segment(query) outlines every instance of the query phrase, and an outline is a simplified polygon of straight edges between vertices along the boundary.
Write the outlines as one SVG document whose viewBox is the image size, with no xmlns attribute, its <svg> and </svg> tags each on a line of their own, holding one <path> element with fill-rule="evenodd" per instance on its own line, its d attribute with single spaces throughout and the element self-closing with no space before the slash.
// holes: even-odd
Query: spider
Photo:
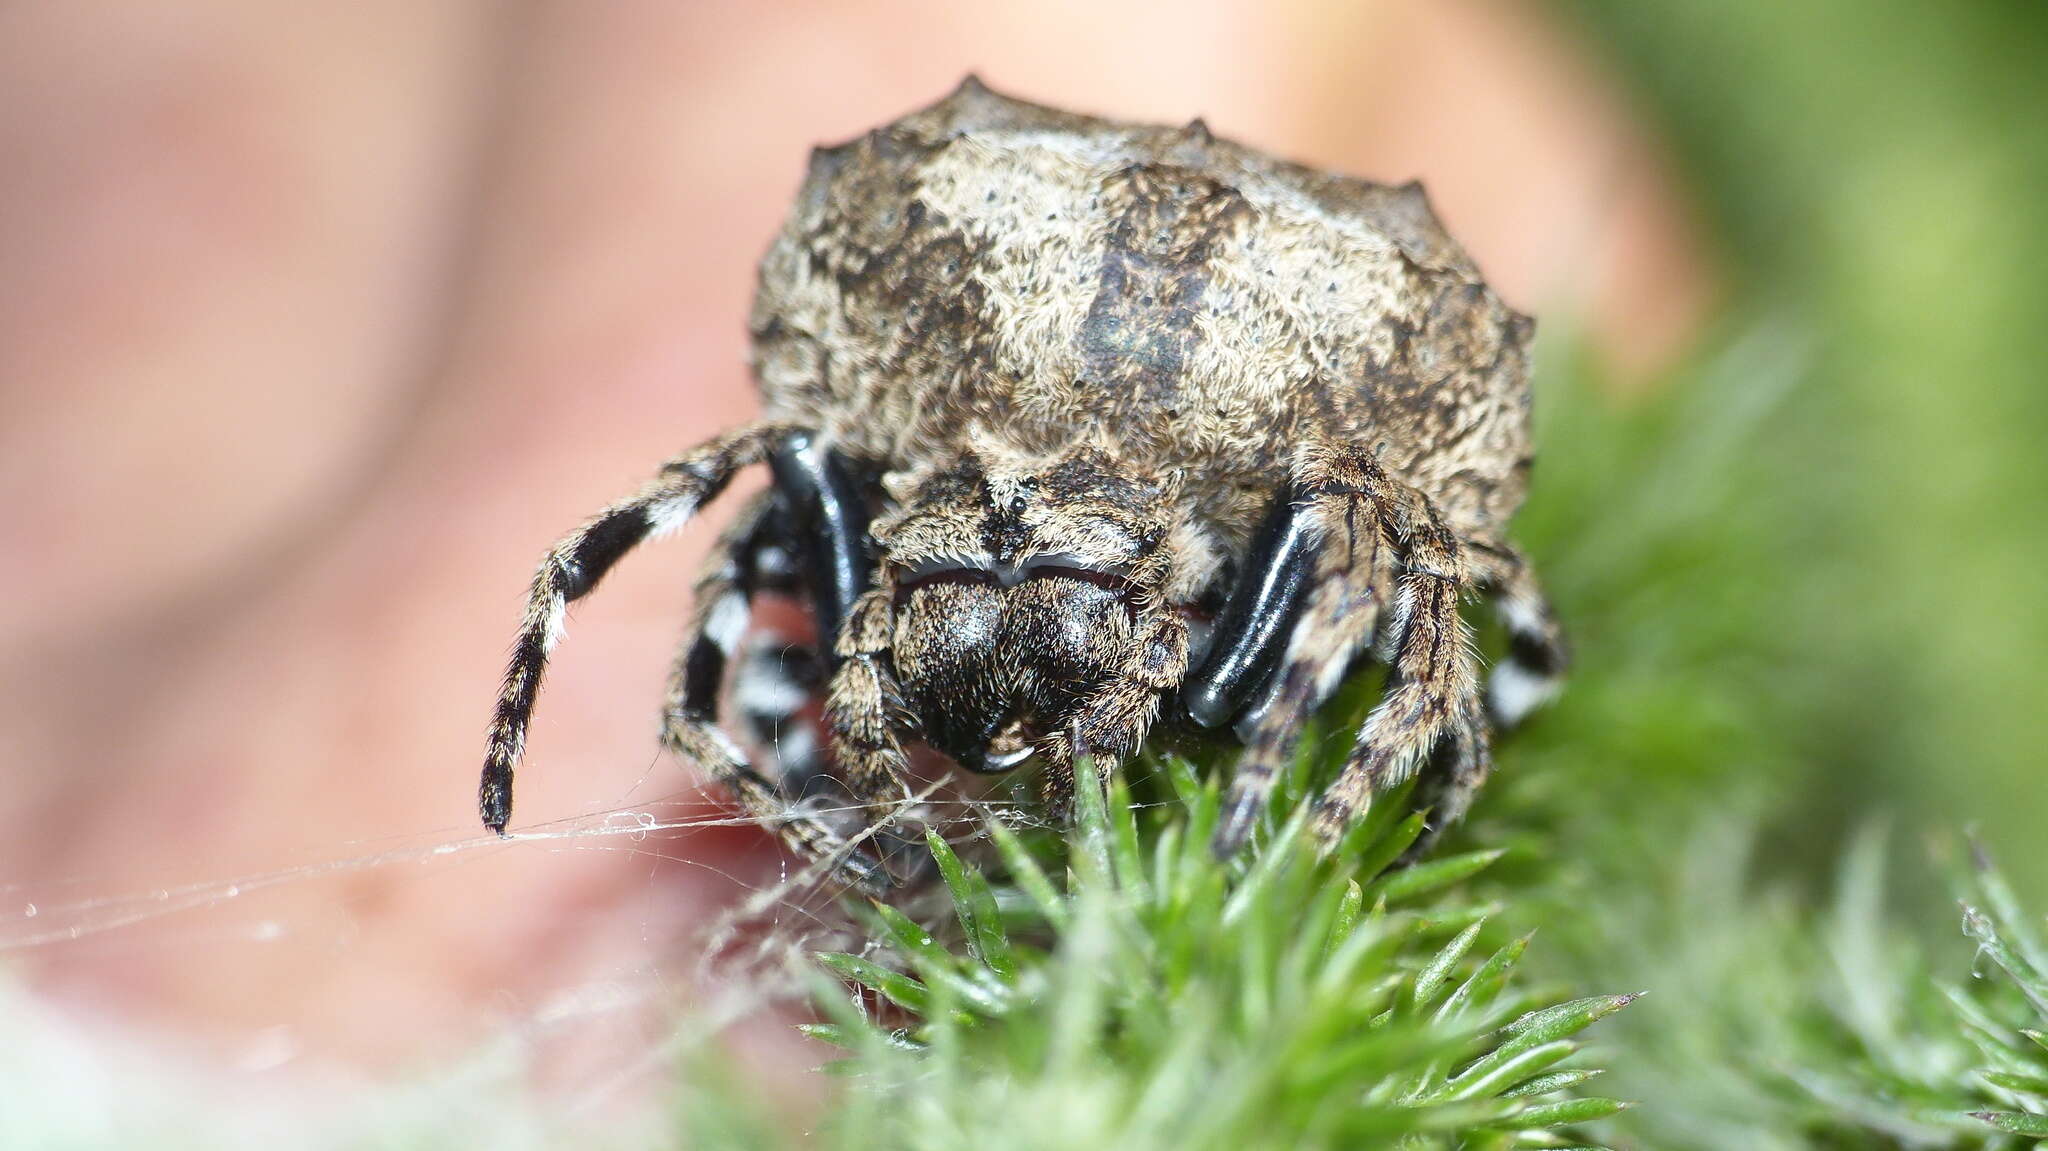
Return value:
<svg viewBox="0 0 2048 1151">
<path fill-rule="evenodd" d="M 750 328 L 764 416 L 666 462 L 655 480 L 562 539 L 540 564 L 491 728 L 479 797 L 484 824 L 502 833 L 535 696 L 567 610 L 637 543 L 683 526 L 743 468 L 765 463 L 773 485 L 744 508 L 712 553 L 666 702 L 664 746 L 708 768 L 744 810 L 869 889 L 892 882 L 879 856 L 847 843 L 844 825 L 794 798 L 826 778 L 878 819 L 907 793 L 905 747 L 919 740 L 971 772 L 1000 773 L 1036 757 L 1051 813 L 1069 812 L 1079 755 L 1115 769 L 1160 720 L 1233 729 L 1245 744 L 1212 846 L 1233 854 L 1255 824 L 1308 716 L 1368 654 L 1389 666 L 1388 685 L 1311 819 L 1317 834 L 1332 840 L 1381 792 L 1432 764 L 1436 827 L 1460 819 L 1490 770 L 1489 719 L 1460 602 L 1468 594 L 1490 594 L 1509 640 L 1490 687 L 1493 718 L 1510 723 L 1554 693 L 1567 658 L 1560 630 L 1529 566 L 1504 536 L 1531 467 L 1526 355 L 1533 322 L 1503 305 L 1435 219 L 1418 185 L 1385 186 L 1299 167 L 1213 136 L 1199 120 L 1180 128 L 1139 126 L 1062 112 L 994 94 L 971 77 L 946 99 L 844 145 L 815 150 L 793 212 L 763 261 Z M 778 664 L 770 647 L 741 645 L 756 595 L 807 597 L 823 643 Z M 734 661 L 739 709 L 757 737 L 781 731 L 778 767 L 765 771 L 718 722 L 721 684 Z M 782 721 L 822 688 L 827 747 Z"/>
</svg>

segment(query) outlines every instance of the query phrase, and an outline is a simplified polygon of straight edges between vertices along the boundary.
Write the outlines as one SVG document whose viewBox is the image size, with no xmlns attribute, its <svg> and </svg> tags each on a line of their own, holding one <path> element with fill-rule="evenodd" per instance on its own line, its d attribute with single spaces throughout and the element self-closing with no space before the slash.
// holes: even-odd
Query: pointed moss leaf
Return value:
<svg viewBox="0 0 2048 1151">
<path fill-rule="evenodd" d="M 1505 855 L 1504 848 L 1471 852 L 1422 863 L 1394 872 L 1374 881 L 1372 891 L 1392 902 L 1408 900 L 1446 888 L 1477 874 Z"/>
<path fill-rule="evenodd" d="M 1014 832 L 1000 822 L 992 820 L 987 825 L 992 840 L 1003 862 L 1010 879 L 1026 896 L 1043 917 L 1055 927 L 1063 926 L 1067 919 L 1067 903 L 1029 850 Z"/>
<path fill-rule="evenodd" d="M 1390 831 L 1369 841 L 1369 845 L 1356 855 L 1355 873 L 1362 881 L 1376 878 L 1405 853 L 1418 839 L 1426 826 L 1426 815 L 1420 811 L 1407 816 Z"/>
<path fill-rule="evenodd" d="M 1082 858 L 1074 862 L 1092 865 L 1095 874 L 1106 879 L 1113 874 L 1110 854 L 1108 820 L 1103 790 L 1094 758 L 1085 756 L 1075 761 L 1075 809 L 1076 813 L 1074 838 L 1082 849 Z"/>
<path fill-rule="evenodd" d="M 835 973 L 855 983 L 872 990 L 898 1005 L 914 1011 L 925 1012 L 930 1004 L 930 997 L 926 988 L 914 978 L 890 970 L 861 957 L 843 953 L 821 953 L 816 958 L 819 963 Z"/>
<path fill-rule="evenodd" d="M 1990 919 L 1972 906 L 1963 905 L 1965 934 L 1977 942 L 1979 949 L 2010 976 L 2013 982 L 2034 1006 L 2037 1011 L 2048 1013 L 2048 982 L 2027 960 L 2011 947 Z"/>
<path fill-rule="evenodd" d="M 1456 1021 L 1472 1005 L 1487 1001 L 1505 985 L 1508 974 L 1520 960 L 1532 936 L 1525 935 L 1500 948 L 1492 955 L 1447 997 L 1434 1016 L 1433 1021 L 1440 1024 Z"/>
<path fill-rule="evenodd" d="M 1161 897 L 1166 897 L 1175 889 L 1182 856 L 1181 847 L 1181 835 L 1184 825 L 1175 822 L 1160 830 L 1155 837 L 1150 885 Z"/>
<path fill-rule="evenodd" d="M 1568 1039 L 1525 1046 L 1511 1042 L 1484 1056 L 1447 1082 L 1437 1097 L 1451 1099 L 1481 1098 L 1496 1095 L 1568 1057 L 1577 1050 L 1577 1045 Z"/>
<path fill-rule="evenodd" d="M 1160 763 L 1178 802 L 1184 807 L 1193 807 L 1198 803 L 1205 787 L 1200 775 L 1193 762 L 1183 756 L 1169 754 L 1160 757 Z"/>
<path fill-rule="evenodd" d="M 1521 1129 L 1541 1129 L 1596 1121 L 1614 1116 L 1627 1108 L 1626 1102 L 1607 1098 L 1587 1097 L 1537 1105 L 1515 1115 L 1509 1123 L 1503 1125 Z"/>
<path fill-rule="evenodd" d="M 797 1025 L 797 1030 L 808 1037 L 845 1049 L 854 1049 L 866 1040 L 879 1033 L 870 1028 L 864 1033 L 853 1031 L 838 1024 L 808 1023 Z"/>
<path fill-rule="evenodd" d="M 1503 1090 L 1567 1055 L 1573 1047 L 1567 1038 L 1600 1019 L 1626 1006 L 1638 995 L 1592 997 L 1533 1011 L 1501 1029 L 1506 1040 L 1453 1077 L 1446 1086 L 1452 1098 L 1466 1098 L 1476 1091 Z M 1546 1059 L 1532 1061 L 1526 1058 L 1531 1051 L 1545 1051 Z"/>
<path fill-rule="evenodd" d="M 872 905 L 875 916 L 888 940 L 906 955 L 945 960 L 952 959 L 951 953 L 939 944 L 924 927 L 888 904 L 877 902 Z"/>
<path fill-rule="evenodd" d="M 1143 899 L 1146 883 L 1142 852 L 1139 845 L 1135 809 L 1122 774 L 1117 772 L 1108 782 L 1108 817 L 1111 834 L 1112 859 L 1120 885 Z"/>
<path fill-rule="evenodd" d="M 1978 1111 L 1970 1113 L 1973 1117 L 2003 1132 L 2038 1138 L 2048 1138 L 2048 1115 L 2008 1112 Z"/>
<path fill-rule="evenodd" d="M 979 870 L 966 868 L 951 847 L 936 831 L 927 831 L 927 842 L 953 900 L 956 915 L 965 934 L 970 952 L 979 961 L 1005 978 L 1015 973 L 1015 965 L 993 895 Z"/>
<path fill-rule="evenodd" d="M 1978 1074 L 1988 1082 L 2010 1091 L 2048 1097 L 2048 1079 L 2038 1075 L 1996 1070 L 1982 1070 Z"/>
<path fill-rule="evenodd" d="M 1572 1035 L 1594 1022 L 1627 1006 L 1644 994 L 1639 992 L 1631 995 L 1587 997 L 1531 1012 L 1502 1027 L 1502 1032 L 1517 1039 L 1540 1043 Z"/>
<path fill-rule="evenodd" d="M 1457 965 L 1470 949 L 1484 925 L 1483 919 L 1473 923 L 1462 931 L 1440 950 L 1416 975 L 1410 998 L 1412 1005 L 1419 1010 L 1434 1002 L 1438 992 L 1447 982 Z"/>
<path fill-rule="evenodd" d="M 972 1010 L 984 1015 L 999 1015 L 1009 1010 L 1009 986 L 1002 976 L 987 967 L 964 961 L 935 940 L 923 927 L 893 907 L 877 904 L 875 913 L 887 936 L 903 953 L 928 991 L 943 992 Z"/>
<path fill-rule="evenodd" d="M 1354 878 L 1346 881 L 1344 894 L 1339 902 L 1331 923 L 1324 950 L 1325 959 L 1350 938 L 1357 926 L 1364 904 L 1363 888 Z"/>
<path fill-rule="evenodd" d="M 1575 1069 L 1549 1073 L 1532 1078 L 1502 1093 L 1502 1098 L 1536 1098 L 1580 1085 L 1601 1073 L 1598 1069 Z"/>
<path fill-rule="evenodd" d="M 1307 820 L 1308 809 L 1304 804 L 1288 821 L 1275 838 L 1256 853 L 1250 866 L 1226 902 L 1222 915 L 1224 926 L 1232 926 L 1256 903 L 1284 870 L 1297 862 L 1297 854 Z"/>
<path fill-rule="evenodd" d="M 2048 945 L 2035 932 L 2032 919 L 2027 913 L 2001 870 L 1994 864 L 1986 847 L 1972 836 L 1970 843 L 1970 854 L 1975 873 L 1976 883 L 1993 918 L 2032 968 L 2038 972 L 2048 971 Z"/>
</svg>

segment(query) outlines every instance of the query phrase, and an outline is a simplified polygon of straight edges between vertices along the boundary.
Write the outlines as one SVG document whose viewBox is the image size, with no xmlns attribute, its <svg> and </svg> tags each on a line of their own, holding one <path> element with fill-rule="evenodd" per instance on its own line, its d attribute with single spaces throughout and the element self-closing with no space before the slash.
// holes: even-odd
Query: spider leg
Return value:
<svg viewBox="0 0 2048 1151">
<path fill-rule="evenodd" d="M 763 461 L 774 444 L 797 429 L 778 423 L 755 423 L 720 436 L 664 465 L 657 478 L 635 495 L 608 507 L 555 545 L 540 564 L 531 584 L 525 618 L 506 671 L 491 728 L 479 789 L 479 811 L 485 825 L 501 835 L 510 817 L 513 773 L 522 754 L 531 715 L 549 655 L 560 638 L 569 603 L 588 593 L 619 559 L 643 540 L 680 528 L 709 500 L 719 494 L 741 468 Z"/>
<path fill-rule="evenodd" d="M 1472 581 L 1460 544 L 1427 497 L 1402 484 L 1389 485 L 1389 519 L 1400 557 L 1389 686 L 1367 719 L 1346 765 L 1321 798 L 1313 827 L 1326 841 L 1338 838 L 1374 794 L 1409 779 L 1446 734 L 1452 739 L 1453 772 L 1464 782 L 1452 790 L 1459 810 L 1439 813 L 1438 828 L 1456 818 L 1490 768 L 1490 742 L 1479 701 L 1479 687 L 1469 635 L 1459 613 L 1460 596 Z"/>
<path fill-rule="evenodd" d="M 1294 759 L 1303 723 L 1340 683 L 1353 658 L 1368 647 L 1389 594 L 1388 511 L 1396 485 L 1368 455 L 1348 448 L 1320 446 L 1303 451 L 1293 480 L 1258 538 L 1280 546 L 1259 547 L 1220 619 L 1253 622 L 1257 614 L 1239 610 L 1246 601 L 1291 607 L 1291 626 L 1279 632 L 1266 623 L 1257 644 L 1275 649 L 1268 653 L 1247 652 L 1242 632 L 1220 631 L 1207 670 L 1213 671 L 1219 660 L 1278 664 L 1267 683 L 1238 681 L 1233 694 L 1252 709 L 1239 721 L 1247 745 L 1237 767 L 1211 849 L 1225 857 L 1240 848 L 1268 801 L 1277 777 Z M 1190 710 L 1200 719 L 1205 701 L 1196 695 Z M 1200 682 L 1205 685 L 1229 680 L 1212 674 Z M 1210 711 L 1217 723 L 1231 713 Z"/>
<path fill-rule="evenodd" d="M 771 749 L 777 765 L 776 778 L 783 793 L 800 800 L 821 783 L 825 773 L 824 749 L 809 725 L 798 714 L 809 701 L 821 694 L 825 685 L 823 657 L 812 644 L 792 636 L 771 632 L 752 634 L 744 641 L 733 668 L 732 702 L 740 724 L 755 747 Z"/>
<path fill-rule="evenodd" d="M 1317 511 L 1305 505 L 1308 497 L 1292 486 L 1274 503 L 1254 536 L 1242 574 L 1213 626 L 1213 639 L 1201 665 L 1191 670 L 1181 689 L 1182 705 L 1199 726 L 1216 727 L 1241 715 L 1272 678 L 1318 574 L 1320 542 Z"/>
<path fill-rule="evenodd" d="M 811 643 L 772 635 L 756 635 L 739 654 L 734 671 L 734 707 L 756 746 L 773 748 L 779 765 L 776 777 L 784 793 L 801 798 L 820 784 L 825 763 L 823 749 L 808 726 L 791 721 L 808 700 L 821 691 L 837 659 L 832 643 L 857 598 L 872 584 L 873 563 L 866 544 L 870 512 L 851 463 L 809 435 L 800 433 L 782 439 L 769 456 L 775 500 L 750 548 L 755 589 L 805 600 L 811 608 L 817 640 Z"/>
<path fill-rule="evenodd" d="M 1494 608 L 1508 636 L 1507 655 L 1492 673 L 1488 686 L 1488 703 L 1495 722 L 1505 728 L 1519 723 L 1531 712 L 1553 700 L 1560 690 L 1570 662 L 1569 646 L 1561 626 L 1527 559 L 1514 549 L 1502 545 L 1476 544 L 1471 548 L 1471 563 L 1477 582 L 1491 593 Z"/>
<path fill-rule="evenodd" d="M 808 433 L 797 432 L 780 440 L 769 459 L 776 488 L 789 515 L 788 535 L 797 541 L 803 563 L 801 569 L 810 576 L 810 596 L 821 646 L 831 666 L 838 666 L 834 643 L 857 600 L 871 587 L 874 565 L 867 546 L 869 511 L 849 462 Z"/>
<path fill-rule="evenodd" d="M 755 768 L 744 751 L 718 723 L 716 713 L 727 666 L 739 652 L 739 642 L 749 619 L 752 598 L 763 582 L 760 559 L 775 537 L 775 522 L 785 516 L 782 492 L 767 492 L 758 497 L 724 535 L 696 586 L 692 623 L 683 653 L 673 668 L 663 726 L 664 747 L 705 767 L 730 792 L 742 810 L 777 832 L 795 851 L 807 858 L 833 861 L 840 874 L 853 884 L 873 893 L 892 886 L 885 871 L 831 823 L 790 800 L 787 780 L 766 778 Z M 738 670 L 739 707 L 747 714 L 747 664 L 743 659 Z"/>
</svg>

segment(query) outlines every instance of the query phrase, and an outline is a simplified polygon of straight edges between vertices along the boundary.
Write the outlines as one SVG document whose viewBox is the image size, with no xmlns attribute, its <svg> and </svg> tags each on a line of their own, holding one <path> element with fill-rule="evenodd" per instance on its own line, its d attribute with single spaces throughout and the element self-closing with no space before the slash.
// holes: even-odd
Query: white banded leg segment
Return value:
<svg viewBox="0 0 2048 1151">
<path fill-rule="evenodd" d="M 735 664 L 736 692 L 743 681 L 750 651 L 741 644 L 750 618 L 762 521 L 772 506 L 770 494 L 764 492 L 726 534 L 697 584 L 695 616 L 683 652 L 673 668 L 663 730 L 663 746 L 703 767 L 728 790 L 742 810 L 776 832 L 800 857 L 832 861 L 837 874 L 849 884 L 877 894 L 893 886 L 885 871 L 827 821 L 806 814 L 793 805 L 780 783 L 761 775 L 747 753 L 716 720 L 727 667 Z"/>
<path fill-rule="evenodd" d="M 744 641 L 734 673 L 731 701 L 744 731 L 757 747 L 772 751 L 778 763 L 777 777 L 784 791 L 799 797 L 823 772 L 822 746 L 811 724 L 799 714 L 821 695 L 824 682 L 823 660 L 814 648 L 784 635 L 768 632 L 754 634 Z"/>
<path fill-rule="evenodd" d="M 793 431 L 789 425 L 762 423 L 725 434 L 665 465 L 658 478 L 631 497 L 612 505 L 555 545 L 539 566 L 531 584 L 525 616 L 507 668 L 489 734 L 479 790 L 479 812 L 487 828 L 502 833 L 510 817 L 512 777 L 524 750 L 526 733 L 548 659 L 562 633 L 568 604 L 589 592 L 612 566 L 641 541 L 678 528 L 724 488 L 740 468 L 763 461 L 774 440 Z"/>
<path fill-rule="evenodd" d="M 1496 586 L 1495 607 L 1509 638 L 1507 656 L 1494 671 L 1490 688 L 1490 702 L 1495 716 L 1502 725 L 1517 724 L 1533 711 L 1551 702 L 1560 692 L 1570 661 L 1569 647 L 1561 625 L 1528 564 L 1518 556 L 1511 572 Z"/>
</svg>

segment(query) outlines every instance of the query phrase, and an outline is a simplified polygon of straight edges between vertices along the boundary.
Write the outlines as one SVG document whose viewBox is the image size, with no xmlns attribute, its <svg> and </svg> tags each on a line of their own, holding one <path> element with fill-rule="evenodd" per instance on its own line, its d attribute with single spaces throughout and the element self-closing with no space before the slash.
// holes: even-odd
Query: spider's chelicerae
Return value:
<svg viewBox="0 0 2048 1151">
<path fill-rule="evenodd" d="M 742 807 L 871 888 L 890 882 L 879 855 L 845 844 L 846 823 L 792 797 L 824 777 L 878 817 L 905 797 L 906 744 L 920 740 L 973 772 L 1002 772 L 1036 756 L 1053 813 L 1068 810 L 1077 755 L 1112 766 L 1135 750 L 1157 718 L 1234 728 L 1245 742 L 1214 847 L 1234 851 L 1255 821 L 1308 716 L 1367 652 L 1390 665 L 1388 685 L 1314 817 L 1319 834 L 1338 835 L 1373 795 L 1431 764 L 1438 824 L 1460 817 L 1490 769 L 1488 720 L 1459 603 L 1468 592 L 1492 595 L 1510 640 L 1490 689 L 1494 716 L 1509 722 L 1551 694 L 1565 660 L 1561 634 L 1530 570 L 1504 537 L 1531 465 L 1525 356 L 1532 322 L 1503 305 L 1433 216 L 1418 186 L 1388 187 L 1299 167 L 1212 136 L 1199 121 L 1180 129 L 1118 124 L 997 96 L 971 79 L 940 103 L 836 148 L 816 150 L 792 215 L 763 261 L 751 329 L 764 416 L 671 460 L 641 492 L 604 510 L 558 544 L 540 565 L 492 728 L 479 797 L 484 823 L 502 832 L 534 698 L 567 608 L 639 541 L 680 527 L 747 465 L 768 464 L 773 485 L 742 512 L 713 555 L 665 707 L 665 744 L 715 773 Z M 741 637 L 760 592 L 807 597 L 823 639 L 806 678 Z M 739 711 L 782 761 L 766 771 L 718 725 L 724 671 L 735 659 Z M 780 722 L 822 687 L 828 747 Z"/>
</svg>

